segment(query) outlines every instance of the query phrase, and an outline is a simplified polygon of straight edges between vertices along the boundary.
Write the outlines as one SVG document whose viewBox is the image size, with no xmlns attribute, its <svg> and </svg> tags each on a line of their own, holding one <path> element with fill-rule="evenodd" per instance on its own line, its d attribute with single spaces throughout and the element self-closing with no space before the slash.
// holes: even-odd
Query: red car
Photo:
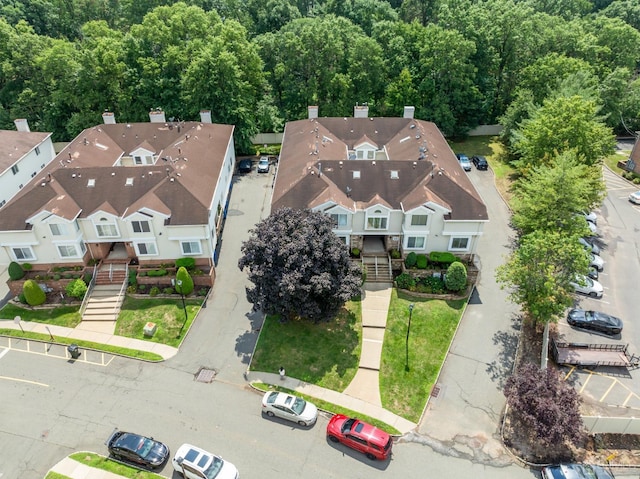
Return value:
<svg viewBox="0 0 640 479">
<path fill-rule="evenodd" d="M 373 426 L 354 418 L 350 418 L 340 414 L 337 414 L 332 417 L 327 427 L 327 435 L 328 439 L 335 443 L 342 443 L 349 447 L 365 454 L 369 459 L 373 460 L 377 459 L 384 460 L 390 457 L 392 448 L 393 440 L 389 434 Z"/>
</svg>

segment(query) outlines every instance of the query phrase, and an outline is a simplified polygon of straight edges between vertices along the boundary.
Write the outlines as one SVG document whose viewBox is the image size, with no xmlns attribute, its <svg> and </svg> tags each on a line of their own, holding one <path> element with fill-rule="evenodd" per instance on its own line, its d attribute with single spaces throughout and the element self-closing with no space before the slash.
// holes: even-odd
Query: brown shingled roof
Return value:
<svg viewBox="0 0 640 479">
<path fill-rule="evenodd" d="M 26 132 L 7 130 L 0 130 L 0 173 L 9 168 L 24 156 L 52 135 L 51 133 L 33 132 Z"/>
<path fill-rule="evenodd" d="M 443 136 L 434 123 L 408 118 L 318 118 L 291 122 L 286 124 L 272 204 L 274 210 L 284 206 L 299 208 L 316 206 L 330 200 L 352 209 L 354 202 L 361 208 L 377 203 L 386 204 L 395 209 L 409 210 L 433 200 L 451 211 L 451 218 L 459 220 L 484 220 L 488 219 L 486 207 Z M 349 150 L 366 138 L 377 145 L 385 159 L 373 161 L 349 159 Z M 359 171 L 359 178 L 354 177 L 354 171 Z"/>
<path fill-rule="evenodd" d="M 144 206 L 171 216 L 170 224 L 203 224 L 207 222 L 208 211 L 233 132 L 233 126 L 193 122 L 184 122 L 179 125 L 164 123 L 105 124 L 86 129 L 59 153 L 42 175 L 35 178 L 0 211 L 0 230 L 24 229 L 26 219 L 43 210 L 54 212 L 64 218 L 75 218 L 81 209 L 80 217 L 85 217 L 103 208 L 119 216 L 132 213 L 132 207 L 139 209 Z M 160 157 L 155 164 L 126 167 L 116 166 L 121 158 L 140 146 L 159 153 Z M 133 185 L 127 185 L 126 178 L 133 178 Z M 87 181 L 91 179 L 95 180 L 92 187 Z"/>
</svg>

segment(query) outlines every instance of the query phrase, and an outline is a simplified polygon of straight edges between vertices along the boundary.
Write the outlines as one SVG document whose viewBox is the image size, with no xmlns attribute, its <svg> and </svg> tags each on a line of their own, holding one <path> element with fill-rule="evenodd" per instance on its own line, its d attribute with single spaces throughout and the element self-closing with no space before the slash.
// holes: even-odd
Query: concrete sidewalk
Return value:
<svg viewBox="0 0 640 479">
<path fill-rule="evenodd" d="M 0 328 L 18 330 L 22 329 L 26 332 L 32 332 L 54 337 L 53 343 L 56 337 L 87 341 L 135 350 L 151 352 L 160 356 L 165 360 L 174 356 L 179 352 L 177 348 L 154 342 L 129 338 L 102 332 L 84 330 L 33 322 L 22 321 L 19 326 L 12 320 L 0 320 Z"/>
<path fill-rule="evenodd" d="M 247 372 L 247 380 L 250 382 L 262 382 L 266 384 L 277 385 L 352 410 L 377 419 L 386 423 L 392 426 L 403 434 L 411 431 L 416 428 L 417 424 L 411 422 L 379 406 L 351 396 L 311 384 L 306 383 L 297 379 L 288 377 L 281 379 L 278 374 L 261 372 Z"/>
</svg>

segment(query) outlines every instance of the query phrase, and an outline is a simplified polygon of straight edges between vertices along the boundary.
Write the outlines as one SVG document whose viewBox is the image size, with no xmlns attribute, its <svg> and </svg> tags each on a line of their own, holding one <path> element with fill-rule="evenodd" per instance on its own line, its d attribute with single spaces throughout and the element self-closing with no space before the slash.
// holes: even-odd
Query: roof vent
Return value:
<svg viewBox="0 0 640 479">
<path fill-rule="evenodd" d="M 390 178 L 393 179 L 398 179 L 399 177 L 399 172 L 396 170 L 391 170 L 390 173 Z"/>
<path fill-rule="evenodd" d="M 89 179 L 87 183 L 87 187 L 94 187 L 96 182 L 96 180 L 94 179 Z"/>
<path fill-rule="evenodd" d="M 131 177 L 126 179 L 126 186 L 132 186 L 134 182 L 134 178 Z"/>
<path fill-rule="evenodd" d="M 359 179 L 361 177 L 360 172 L 359 170 L 356 170 L 352 172 L 353 174 L 353 178 L 355 179 Z"/>
</svg>

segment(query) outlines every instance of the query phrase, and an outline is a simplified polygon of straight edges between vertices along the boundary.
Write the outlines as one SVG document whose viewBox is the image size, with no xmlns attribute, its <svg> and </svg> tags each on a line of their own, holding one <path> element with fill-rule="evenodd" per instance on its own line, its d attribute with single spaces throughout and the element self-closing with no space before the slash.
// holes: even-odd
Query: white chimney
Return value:
<svg viewBox="0 0 640 479">
<path fill-rule="evenodd" d="M 204 123 L 212 123 L 211 112 L 210 110 L 201 110 L 200 113 L 201 122 Z"/>
<path fill-rule="evenodd" d="M 318 106 L 308 106 L 308 117 L 309 119 L 313 119 L 318 118 Z"/>
<path fill-rule="evenodd" d="M 166 122 L 164 110 L 158 109 L 156 110 L 152 110 L 149 112 L 150 122 L 153 123 L 164 123 Z"/>
<path fill-rule="evenodd" d="M 17 131 L 24 132 L 30 132 L 30 130 L 27 119 L 15 119 L 14 122 L 16 126 Z"/>
<path fill-rule="evenodd" d="M 367 118 L 368 116 L 368 106 L 366 105 L 356 105 L 354 108 L 354 118 Z"/>
<path fill-rule="evenodd" d="M 405 105 L 404 110 L 403 118 L 408 118 L 413 119 L 414 117 L 415 107 L 413 106 L 406 106 Z"/>
<path fill-rule="evenodd" d="M 116 122 L 115 117 L 113 112 L 105 111 L 102 115 L 103 120 L 104 124 L 115 124 Z"/>
</svg>

